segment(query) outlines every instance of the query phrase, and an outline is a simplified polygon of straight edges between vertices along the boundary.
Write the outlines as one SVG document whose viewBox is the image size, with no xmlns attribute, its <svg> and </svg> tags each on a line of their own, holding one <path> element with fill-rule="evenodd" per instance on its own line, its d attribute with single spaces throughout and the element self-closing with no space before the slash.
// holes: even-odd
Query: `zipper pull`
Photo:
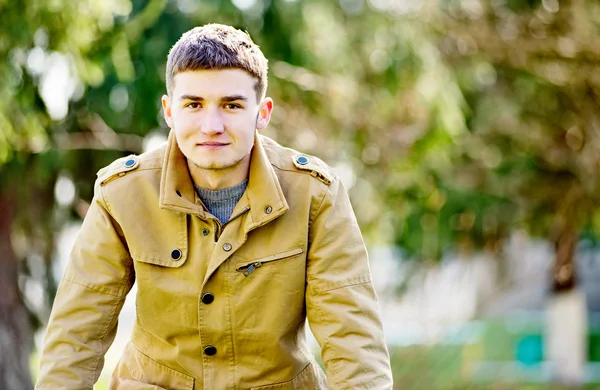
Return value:
<svg viewBox="0 0 600 390">
<path fill-rule="evenodd" d="M 247 277 L 257 268 L 258 268 L 263 264 L 260 262 L 256 262 L 254 263 L 253 263 L 249 266 L 246 269 L 243 273 L 244 276 Z"/>
</svg>

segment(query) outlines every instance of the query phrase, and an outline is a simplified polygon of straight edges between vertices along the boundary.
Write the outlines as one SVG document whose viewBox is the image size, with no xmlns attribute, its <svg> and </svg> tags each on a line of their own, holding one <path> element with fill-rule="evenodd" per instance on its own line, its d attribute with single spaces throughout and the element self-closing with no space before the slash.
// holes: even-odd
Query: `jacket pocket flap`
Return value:
<svg viewBox="0 0 600 390">
<path fill-rule="evenodd" d="M 187 248 L 183 248 L 181 249 L 175 249 L 170 252 L 172 253 L 166 253 L 162 256 L 152 255 L 152 256 L 136 254 L 132 253 L 132 257 L 134 261 L 160 266 L 173 268 L 177 268 L 182 266 L 186 262 L 187 258 Z"/>
<path fill-rule="evenodd" d="M 271 255 L 257 259 L 249 261 L 244 261 L 236 264 L 236 271 L 240 271 L 244 268 L 252 264 L 259 263 L 263 263 L 275 261 L 280 260 L 294 256 L 302 253 L 304 249 L 300 248 L 296 248 L 291 250 L 290 250 Z"/>
</svg>

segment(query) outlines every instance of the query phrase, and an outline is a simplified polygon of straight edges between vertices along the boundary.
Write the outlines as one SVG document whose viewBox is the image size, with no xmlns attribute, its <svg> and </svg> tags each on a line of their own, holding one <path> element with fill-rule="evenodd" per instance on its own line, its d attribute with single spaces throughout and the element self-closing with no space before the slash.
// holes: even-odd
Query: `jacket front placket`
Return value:
<svg viewBox="0 0 600 390">
<path fill-rule="evenodd" d="M 236 389 L 235 360 L 233 342 L 236 326 L 231 317 L 231 299 L 236 290 L 235 281 L 234 267 L 222 267 L 243 245 L 260 245 L 260 243 L 247 243 L 249 233 L 254 229 L 265 225 L 279 217 L 289 209 L 274 171 L 260 142 L 256 136 L 251 158 L 248 187 L 232 213 L 232 217 L 226 225 L 217 241 L 209 263 L 202 287 L 202 291 L 219 290 L 220 298 L 218 305 L 199 305 L 200 334 L 203 344 L 218 342 L 218 353 L 212 357 L 203 356 L 203 389 L 227 388 Z"/>
<path fill-rule="evenodd" d="M 257 134 L 251 156 L 248 187 L 232 213 L 232 219 L 225 225 L 216 239 L 212 253 L 204 258 L 208 263 L 198 298 L 198 329 L 202 351 L 198 351 L 201 356 L 203 369 L 201 378 L 196 377 L 198 388 L 210 389 L 217 388 L 235 388 L 235 382 L 224 384 L 235 377 L 235 359 L 232 342 L 235 326 L 232 322 L 230 311 L 232 287 L 227 277 L 220 277 L 216 275 L 220 267 L 246 243 L 249 232 L 270 222 L 281 216 L 289 209 L 278 180 Z M 185 157 L 179 148 L 173 133 L 171 133 L 164 158 L 160 192 L 160 207 L 193 215 L 207 222 L 214 218 L 203 207 L 194 189 Z M 208 292 L 215 296 L 214 302 L 207 304 L 202 303 L 202 295 Z M 211 356 L 206 354 L 206 347 L 214 347 L 217 352 Z"/>
</svg>

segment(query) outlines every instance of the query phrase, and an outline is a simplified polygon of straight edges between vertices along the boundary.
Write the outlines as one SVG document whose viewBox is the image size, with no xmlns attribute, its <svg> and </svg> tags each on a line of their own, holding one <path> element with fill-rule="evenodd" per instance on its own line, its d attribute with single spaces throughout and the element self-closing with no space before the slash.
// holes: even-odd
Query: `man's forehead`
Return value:
<svg viewBox="0 0 600 390">
<path fill-rule="evenodd" d="M 174 97 L 179 99 L 183 96 L 199 96 L 206 100 L 213 99 L 221 99 L 225 97 L 238 96 L 248 99 L 255 94 L 255 88 L 257 80 L 246 72 L 238 69 L 221 69 L 219 70 L 197 70 L 180 72 L 174 76 L 174 88 L 173 93 Z"/>
</svg>

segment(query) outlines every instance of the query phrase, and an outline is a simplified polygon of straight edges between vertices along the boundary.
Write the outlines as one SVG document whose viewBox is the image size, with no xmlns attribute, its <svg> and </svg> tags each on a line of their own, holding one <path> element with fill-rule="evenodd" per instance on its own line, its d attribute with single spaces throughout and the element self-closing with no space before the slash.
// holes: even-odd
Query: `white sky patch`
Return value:
<svg viewBox="0 0 600 390">
<path fill-rule="evenodd" d="M 109 103 L 112 109 L 116 112 L 120 112 L 124 111 L 127 107 L 129 103 L 129 94 L 127 88 L 121 84 L 116 84 L 112 89 L 109 96 Z"/>
<path fill-rule="evenodd" d="M 157 148 L 167 141 L 167 137 L 163 134 L 159 132 L 150 132 L 143 140 L 143 151 L 145 152 L 156 149 Z"/>
<path fill-rule="evenodd" d="M 38 313 L 42 313 L 44 309 L 45 302 L 45 298 L 46 294 L 43 286 L 40 281 L 32 278 L 27 278 L 24 282 L 24 286 L 23 291 L 26 299 L 28 303 L 32 305 L 33 309 Z"/>
<path fill-rule="evenodd" d="M 353 15 L 357 15 L 363 12 L 364 8 L 364 0 L 340 0 L 340 5 L 343 10 L 348 14 Z"/>
<path fill-rule="evenodd" d="M 370 64 L 374 71 L 379 73 L 385 71 L 391 64 L 391 59 L 387 51 L 380 49 L 376 49 L 371 53 L 370 60 Z"/>
<path fill-rule="evenodd" d="M 55 280 L 61 280 L 68 262 L 70 253 L 73 248 L 77 235 L 81 227 L 82 221 L 74 221 L 67 224 L 61 229 L 55 240 L 56 248 L 56 256 L 52 262 L 51 271 Z"/>
<path fill-rule="evenodd" d="M 56 182 L 54 191 L 56 200 L 59 205 L 63 206 L 67 206 L 73 203 L 75 196 L 75 187 L 73 181 L 69 177 L 61 175 Z"/>
<path fill-rule="evenodd" d="M 46 61 L 46 57 L 45 53 L 43 49 L 39 47 L 35 47 L 28 52 L 26 64 L 28 72 L 32 75 L 37 75 L 41 74 L 44 70 Z"/>
<path fill-rule="evenodd" d="M 368 0 L 371 7 L 378 11 L 385 12 L 393 12 L 400 15 L 415 13 L 421 9 L 423 5 L 423 0 Z"/>
<path fill-rule="evenodd" d="M 558 0 L 542 0 L 543 7 L 549 12 L 554 13 L 558 12 L 559 8 L 559 4 Z"/>
<path fill-rule="evenodd" d="M 232 3 L 239 9 L 243 11 L 249 10 L 250 9 L 256 4 L 257 0 L 232 0 Z"/>
<path fill-rule="evenodd" d="M 192 14 L 196 12 L 199 8 L 200 4 L 200 1 L 194 0 L 178 0 L 177 3 L 178 7 L 180 11 L 186 14 Z"/>
<path fill-rule="evenodd" d="M 356 182 L 356 175 L 350 164 L 344 162 L 340 162 L 333 167 L 334 171 L 339 175 L 342 182 L 346 188 L 346 190 L 350 190 Z"/>
<path fill-rule="evenodd" d="M 369 0 L 369 5 L 370 3 L 371 7 L 378 11 L 387 11 L 389 7 L 389 0 Z"/>
<path fill-rule="evenodd" d="M 379 146 L 373 143 L 371 143 L 366 146 L 363 150 L 362 155 L 362 161 L 367 164 L 375 164 L 379 161 L 380 157 L 380 150 Z"/>
<path fill-rule="evenodd" d="M 68 107 L 69 101 L 76 89 L 78 83 L 71 63 L 67 57 L 61 54 L 55 52 L 45 56 L 44 73 L 42 74 L 39 88 L 40 94 L 49 114 L 53 120 L 60 120 L 65 118 L 68 112 Z"/>
<path fill-rule="evenodd" d="M 318 142 L 318 138 L 312 130 L 307 128 L 303 131 L 299 132 L 296 138 L 296 142 L 298 145 L 298 149 L 303 150 L 311 150 L 316 146 Z"/>
<path fill-rule="evenodd" d="M 49 42 L 49 38 L 47 32 L 44 28 L 39 28 L 36 32 L 34 36 L 34 38 L 35 46 L 43 48 L 47 47 Z"/>
</svg>

